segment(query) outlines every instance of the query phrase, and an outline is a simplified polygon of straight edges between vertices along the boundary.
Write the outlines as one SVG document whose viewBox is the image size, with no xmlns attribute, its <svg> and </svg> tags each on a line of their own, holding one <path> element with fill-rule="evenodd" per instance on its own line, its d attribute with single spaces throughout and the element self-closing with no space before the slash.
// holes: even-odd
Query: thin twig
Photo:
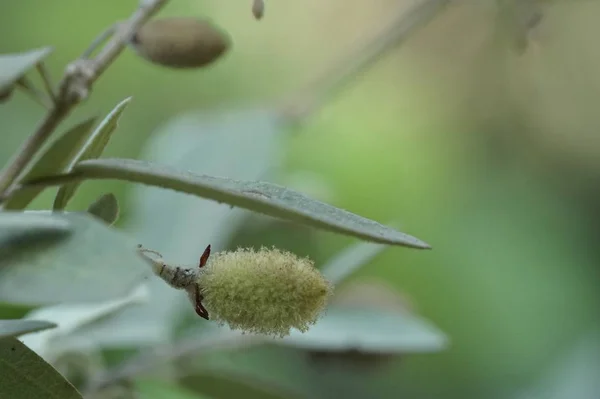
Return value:
<svg viewBox="0 0 600 399">
<path fill-rule="evenodd" d="M 402 11 L 397 15 L 370 39 L 358 46 L 340 61 L 335 63 L 333 67 L 321 74 L 313 83 L 284 103 L 282 113 L 289 122 L 300 122 L 317 110 L 325 100 L 332 97 L 344 87 L 348 82 L 367 69 L 389 50 L 401 44 L 411 37 L 418 30 L 434 19 L 452 0 L 421 0 L 407 11 Z"/>
<path fill-rule="evenodd" d="M 140 0 L 138 8 L 93 60 L 79 59 L 68 65 L 59 86 L 59 92 L 53 107 L 48 112 L 33 134 L 28 138 L 0 175 L 0 197 L 5 196 L 6 192 L 14 185 L 15 181 L 56 128 L 69 114 L 74 108 L 78 104 L 88 96 L 93 84 L 124 49 L 130 37 L 149 19 L 166 4 L 169 0 Z"/>
</svg>

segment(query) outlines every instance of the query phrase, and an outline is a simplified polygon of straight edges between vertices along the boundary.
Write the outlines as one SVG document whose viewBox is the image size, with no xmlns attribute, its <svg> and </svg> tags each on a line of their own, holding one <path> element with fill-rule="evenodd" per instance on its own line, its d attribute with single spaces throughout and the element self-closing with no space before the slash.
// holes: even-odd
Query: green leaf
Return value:
<svg viewBox="0 0 600 399">
<path fill-rule="evenodd" d="M 17 319 L 15 320 L 0 320 L 0 338 L 19 336 L 20 335 L 40 331 L 57 327 L 55 323 L 45 321 L 33 320 L 25 320 Z"/>
<path fill-rule="evenodd" d="M 376 222 L 310 198 L 281 186 L 267 182 L 255 181 L 246 181 L 195 174 L 178 170 L 164 165 L 129 159 L 99 159 L 81 162 L 72 170 L 75 175 L 79 174 L 87 178 L 106 179 L 116 179 L 146 184 L 171 189 L 228 204 L 272 216 L 338 233 L 354 236 L 363 240 L 422 249 L 430 248 L 428 244 L 416 238 Z"/>
<path fill-rule="evenodd" d="M 49 364 L 17 339 L 12 337 L 0 339 L 0 398 L 37 398 L 60 399 L 82 399 L 81 394 L 59 373 Z"/>
<path fill-rule="evenodd" d="M 140 399 L 161 399 L 165 398 L 174 399 L 207 399 L 211 398 L 210 396 L 202 395 L 189 390 L 173 383 L 159 380 L 142 379 L 134 382 L 135 391 Z"/>
<path fill-rule="evenodd" d="M 387 248 L 385 245 L 366 242 L 362 242 L 346 248 L 338 254 L 332 259 L 326 263 L 321 270 L 323 274 L 329 281 L 335 285 L 339 284 L 346 278 L 361 267 L 365 265 Z"/>
<path fill-rule="evenodd" d="M 43 217 L 55 219 L 57 223 L 66 222 L 70 224 L 73 233 L 50 245 L 30 245 L 20 250 L 3 251 L 0 266 L 0 301 L 37 305 L 47 303 L 58 303 L 68 301 L 101 301 L 124 295 L 138 283 L 150 270 L 149 265 L 137 254 L 136 244 L 130 238 L 98 221 L 92 216 L 83 213 L 50 214 Z M 0 213 L 0 227 L 3 219 L 12 217 L 11 212 Z M 42 217 L 34 213 L 24 213 L 21 217 L 29 216 L 36 219 Z"/>
<path fill-rule="evenodd" d="M 22 180 L 23 182 L 45 176 L 61 173 L 67 168 L 89 138 L 90 132 L 95 122 L 96 118 L 89 118 L 83 122 L 72 127 L 53 142 L 36 162 Z M 4 209 L 24 209 L 38 195 L 42 192 L 43 188 L 31 187 L 27 189 L 19 191 L 5 202 Z"/>
<path fill-rule="evenodd" d="M 106 193 L 100 197 L 93 203 L 89 206 L 87 212 L 95 216 L 109 225 L 113 224 L 117 221 L 119 214 L 119 207 L 118 202 L 114 194 L 110 193 Z"/>
<path fill-rule="evenodd" d="M 294 331 L 287 337 L 281 340 L 273 340 L 277 344 L 296 347 L 308 350 L 331 351 L 356 351 L 366 353 L 419 353 L 440 351 L 446 347 L 447 339 L 446 335 L 430 323 L 415 315 L 403 313 L 372 309 L 360 309 L 338 306 L 333 306 L 328 309 L 323 317 L 306 333 Z"/>
<path fill-rule="evenodd" d="M 39 63 L 53 51 L 53 48 L 49 47 L 45 47 L 21 53 L 3 54 L 0 55 L 0 92 L 4 92 L 10 89 L 14 84 L 18 80 L 37 64 Z"/>
<path fill-rule="evenodd" d="M 83 148 L 71 164 L 71 168 L 81 161 L 100 157 L 117 127 L 121 115 L 131 100 L 130 96 L 115 106 L 114 108 L 97 127 Z M 77 190 L 79 183 L 71 183 L 60 188 L 55 198 L 53 209 L 58 210 L 64 209 Z"/>
</svg>

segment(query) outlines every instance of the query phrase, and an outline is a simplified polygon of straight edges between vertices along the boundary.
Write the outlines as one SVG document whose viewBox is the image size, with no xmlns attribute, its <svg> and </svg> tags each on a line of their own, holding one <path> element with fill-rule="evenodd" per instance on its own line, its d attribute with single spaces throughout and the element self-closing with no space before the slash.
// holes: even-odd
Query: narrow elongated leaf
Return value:
<svg viewBox="0 0 600 399">
<path fill-rule="evenodd" d="M 36 162 L 23 179 L 24 182 L 44 176 L 51 175 L 63 172 L 71 163 L 88 139 L 92 128 L 96 118 L 89 118 L 83 122 L 72 127 L 50 145 L 40 158 Z M 24 209 L 43 189 L 33 187 L 26 190 L 19 191 L 4 204 L 5 209 Z"/>
<path fill-rule="evenodd" d="M 91 214 L 110 225 L 114 224 L 117 220 L 119 215 L 119 207 L 118 202 L 114 194 L 110 193 L 107 193 L 98 198 L 96 201 L 89 206 L 87 211 Z"/>
<path fill-rule="evenodd" d="M 103 120 L 94 131 L 91 136 L 77 156 L 71 163 L 71 168 L 79 162 L 89 159 L 94 159 L 100 156 L 109 142 L 112 135 L 118 125 L 119 118 L 131 100 L 130 96 L 117 105 Z M 58 210 L 64 209 L 75 193 L 79 185 L 78 183 L 71 183 L 60 188 L 55 198 L 53 209 Z"/>
<path fill-rule="evenodd" d="M 73 232 L 58 241 L 53 241 L 51 245 L 40 245 L 35 241 L 23 250 L 2 251 L 0 261 L 0 301 L 12 302 L 35 305 L 71 301 L 101 301 L 124 295 L 138 283 L 150 270 L 149 265 L 137 254 L 136 243 L 123 234 L 85 213 L 50 214 L 45 217 L 68 222 Z M 27 213 L 23 214 L 39 219 L 40 215 Z M 11 213 L 0 213 L 0 221 Z"/>
<path fill-rule="evenodd" d="M 361 242 L 343 250 L 327 263 L 321 270 L 324 276 L 333 284 L 338 284 L 362 266 L 369 262 L 387 247 L 382 244 L 377 244 L 366 242 Z"/>
<path fill-rule="evenodd" d="M 11 337 L 0 339 L 0 398 L 37 398 L 60 399 L 82 399 L 80 393 L 59 373 L 55 369 L 16 338 Z"/>
<path fill-rule="evenodd" d="M 11 337 L 19 336 L 19 335 L 36 332 L 48 329 L 55 328 L 57 325 L 53 323 L 45 321 L 35 320 L 26 320 L 17 319 L 13 320 L 0 320 L 0 338 Z"/>
<path fill-rule="evenodd" d="M 416 353 L 435 352 L 444 349 L 447 344 L 447 336 L 433 325 L 417 316 L 407 313 L 398 313 L 373 309 L 360 309 L 331 306 L 323 317 L 306 333 L 292 331 L 291 335 L 281 340 L 275 340 L 274 343 L 311 350 L 328 351 L 356 351 L 366 353 Z"/>
<path fill-rule="evenodd" d="M 350 235 L 369 241 L 425 249 L 430 248 L 428 244 L 416 238 L 371 220 L 310 198 L 300 193 L 272 183 L 257 181 L 245 181 L 195 174 L 148 162 L 128 159 L 96 159 L 82 162 L 75 166 L 72 173 L 82 175 L 86 178 L 107 179 L 116 179 L 146 184 L 179 191 L 295 222 L 301 223 L 334 232 Z"/>
<path fill-rule="evenodd" d="M 27 72 L 51 53 L 53 49 L 50 47 L 45 47 L 21 53 L 5 54 L 0 54 L 0 93 L 10 89 L 17 80 L 27 73 Z"/>
</svg>

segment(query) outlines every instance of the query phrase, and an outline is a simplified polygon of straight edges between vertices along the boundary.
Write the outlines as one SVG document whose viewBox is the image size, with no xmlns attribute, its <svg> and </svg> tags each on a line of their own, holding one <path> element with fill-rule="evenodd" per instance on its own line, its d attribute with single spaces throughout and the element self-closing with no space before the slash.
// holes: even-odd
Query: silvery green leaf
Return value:
<svg viewBox="0 0 600 399">
<path fill-rule="evenodd" d="M 51 53 L 53 49 L 52 47 L 45 47 L 20 53 L 4 54 L 0 54 L 0 92 L 3 92 L 13 86 L 15 82 L 28 72 L 32 68 L 39 63 Z"/>
<path fill-rule="evenodd" d="M 54 328 L 58 325 L 47 321 L 35 320 L 31 320 L 15 319 L 13 320 L 0 320 L 0 338 L 10 337 L 14 337 L 25 334 L 44 330 Z"/>
</svg>

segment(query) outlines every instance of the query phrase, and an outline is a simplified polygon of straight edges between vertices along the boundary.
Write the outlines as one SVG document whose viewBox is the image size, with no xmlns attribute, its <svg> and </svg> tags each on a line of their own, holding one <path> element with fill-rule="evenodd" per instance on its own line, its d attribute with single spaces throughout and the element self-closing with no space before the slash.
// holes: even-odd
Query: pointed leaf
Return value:
<svg viewBox="0 0 600 399">
<path fill-rule="evenodd" d="M 105 300 L 124 295 L 151 271 L 149 266 L 138 254 L 136 248 L 137 243 L 115 229 L 110 228 L 86 213 L 49 214 L 45 217 L 67 222 L 71 225 L 72 233 L 50 245 L 40 245 L 35 241 L 24 250 L 14 250 L 6 251 L 2 248 L 0 263 L 0 301 L 37 305 L 47 303 L 58 303 L 68 301 L 96 301 Z M 11 213 L 0 213 L 0 226 L 2 219 Z M 25 215 L 39 219 L 39 215 L 26 213 Z"/>
<path fill-rule="evenodd" d="M 79 162 L 89 159 L 94 159 L 100 156 L 109 142 L 118 125 L 119 118 L 131 100 L 130 96 L 117 105 L 104 119 L 95 130 L 83 148 L 71 164 L 71 168 Z M 71 183 L 60 188 L 55 198 L 53 210 L 63 210 L 75 193 L 79 185 L 78 183 Z"/>
<path fill-rule="evenodd" d="M 346 278 L 361 267 L 369 262 L 386 248 L 385 245 L 366 242 L 361 242 L 343 250 L 327 263 L 321 270 L 323 274 L 331 283 L 336 285 L 340 283 Z"/>
<path fill-rule="evenodd" d="M 369 241 L 425 249 L 430 248 L 428 244 L 416 238 L 371 220 L 310 198 L 302 194 L 272 183 L 257 181 L 245 181 L 195 174 L 148 162 L 128 159 L 99 159 L 81 162 L 74 168 L 73 173 L 82 175 L 87 178 L 108 179 L 116 179 L 147 184 L 187 193 L 272 216 L 338 233 L 354 236 Z"/>
<path fill-rule="evenodd" d="M 23 179 L 24 182 L 44 176 L 56 174 L 63 172 L 71 163 L 88 139 L 92 128 L 96 118 L 90 118 L 79 124 L 74 126 L 53 142 L 36 162 Z M 5 209 L 24 209 L 43 189 L 33 187 L 18 192 L 6 201 L 4 205 Z"/>
<path fill-rule="evenodd" d="M 89 206 L 87 211 L 91 214 L 110 225 L 114 224 L 117 220 L 119 215 L 119 207 L 118 202 L 114 194 L 110 193 L 107 193 L 98 198 L 96 201 Z"/>
<path fill-rule="evenodd" d="M 14 320 L 0 320 L 0 338 L 19 336 L 20 335 L 40 331 L 57 327 L 57 325 L 53 323 L 45 321 L 35 320 L 25 320 L 18 319 Z"/>
<path fill-rule="evenodd" d="M 50 47 L 45 47 L 21 53 L 5 54 L 0 54 L 0 92 L 4 92 L 10 90 L 14 83 L 27 73 L 27 72 L 51 53 L 53 49 Z"/>
<path fill-rule="evenodd" d="M 37 398 L 60 399 L 82 399 L 82 397 L 73 386 L 49 364 L 17 339 L 12 337 L 0 339 L 0 398 Z"/>
</svg>

